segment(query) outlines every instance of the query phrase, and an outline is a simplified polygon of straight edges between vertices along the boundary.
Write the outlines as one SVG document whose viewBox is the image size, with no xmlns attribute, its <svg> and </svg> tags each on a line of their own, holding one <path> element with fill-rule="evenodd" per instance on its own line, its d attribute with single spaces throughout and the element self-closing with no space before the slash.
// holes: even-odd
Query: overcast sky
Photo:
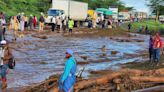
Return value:
<svg viewBox="0 0 164 92">
<path fill-rule="evenodd" d="M 130 6 L 131 8 L 131 6 L 135 8 L 137 11 L 142 11 L 150 13 L 149 12 L 149 7 L 147 7 L 146 3 L 147 5 L 146 0 L 120 0 L 124 2 L 126 6 Z"/>
</svg>

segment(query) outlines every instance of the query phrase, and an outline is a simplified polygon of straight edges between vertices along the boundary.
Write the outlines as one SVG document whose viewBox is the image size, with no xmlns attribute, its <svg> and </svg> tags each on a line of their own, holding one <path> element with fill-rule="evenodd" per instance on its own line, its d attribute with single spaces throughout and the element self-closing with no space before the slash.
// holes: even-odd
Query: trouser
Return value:
<svg viewBox="0 0 164 92">
<path fill-rule="evenodd" d="M 39 30 L 42 31 L 43 31 L 44 25 L 44 21 L 43 23 L 41 22 L 40 21 Z"/>
<path fill-rule="evenodd" d="M 147 30 L 145 30 L 145 33 L 148 34 L 150 32 Z"/>
<path fill-rule="evenodd" d="M 149 59 L 150 61 L 154 58 L 152 57 L 153 55 L 153 48 L 149 48 Z"/>
<path fill-rule="evenodd" d="M 56 25 L 53 23 L 52 24 L 52 30 L 54 33 Z"/>
<path fill-rule="evenodd" d="M 29 25 L 30 29 L 31 32 L 33 30 L 33 26 L 31 22 Z"/>
<path fill-rule="evenodd" d="M 153 51 L 153 61 L 157 63 L 159 62 L 160 58 L 160 48 L 155 48 Z"/>
<path fill-rule="evenodd" d="M 4 26 L 2 33 L 2 40 L 5 40 L 5 36 L 6 28 Z"/>
<path fill-rule="evenodd" d="M 130 28 L 128 28 L 129 33 L 130 32 Z"/>
<path fill-rule="evenodd" d="M 0 34 L 0 41 L 4 40 L 3 39 L 3 34 Z"/>
<path fill-rule="evenodd" d="M 0 66 L 0 72 L 2 79 L 5 79 L 6 81 L 6 78 L 8 66 L 7 64 Z"/>
<path fill-rule="evenodd" d="M 69 32 L 72 33 L 72 29 L 70 27 Z"/>
<path fill-rule="evenodd" d="M 66 32 L 66 25 L 63 25 L 62 27 L 64 32 Z"/>
<path fill-rule="evenodd" d="M 60 29 L 60 25 L 57 25 L 57 30 L 59 33 Z"/>
<path fill-rule="evenodd" d="M 33 24 L 34 28 L 36 28 L 37 23 L 35 21 Z"/>
</svg>

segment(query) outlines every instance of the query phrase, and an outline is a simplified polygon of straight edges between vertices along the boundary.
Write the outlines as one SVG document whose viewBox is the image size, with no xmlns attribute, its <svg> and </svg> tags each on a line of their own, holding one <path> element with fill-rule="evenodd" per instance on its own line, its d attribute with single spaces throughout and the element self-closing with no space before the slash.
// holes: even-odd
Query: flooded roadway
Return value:
<svg viewBox="0 0 164 92">
<path fill-rule="evenodd" d="M 87 65 L 79 64 L 78 67 L 78 72 L 81 68 L 85 67 L 85 70 L 82 77 L 87 78 L 89 77 L 89 71 L 101 70 L 111 68 L 120 68 L 118 67 L 114 67 L 120 64 L 130 62 L 138 61 L 142 61 L 144 59 L 143 56 L 140 56 L 141 52 L 145 51 L 147 49 L 148 45 L 148 36 L 139 35 L 129 38 L 116 38 L 119 39 L 129 39 L 134 40 L 136 39 L 143 40 L 143 42 L 138 42 L 134 41 L 130 42 L 121 42 L 116 40 L 110 39 L 110 37 L 87 38 L 83 38 L 65 37 L 59 34 L 52 34 L 48 36 L 48 39 L 42 39 L 33 37 L 29 34 L 22 38 L 18 38 L 17 43 L 12 45 L 13 49 L 13 53 L 16 59 L 17 63 L 17 64 L 14 70 L 10 70 L 8 77 L 9 83 L 8 88 L 17 87 L 27 86 L 33 84 L 43 81 L 51 75 L 61 73 L 64 67 L 64 62 L 65 62 L 64 58 L 66 49 L 69 48 L 73 49 L 75 53 L 75 56 L 78 62 L 88 62 L 88 64 Z M 101 49 L 101 48 L 104 44 L 106 46 L 106 50 L 104 53 Z M 9 35 L 8 33 L 7 38 L 11 41 L 12 38 L 10 34 Z M 87 57 L 87 59 L 80 58 L 83 56 Z M 117 52 L 114 54 L 112 54 L 112 51 Z M 105 53 L 105 56 L 102 55 Z"/>
</svg>

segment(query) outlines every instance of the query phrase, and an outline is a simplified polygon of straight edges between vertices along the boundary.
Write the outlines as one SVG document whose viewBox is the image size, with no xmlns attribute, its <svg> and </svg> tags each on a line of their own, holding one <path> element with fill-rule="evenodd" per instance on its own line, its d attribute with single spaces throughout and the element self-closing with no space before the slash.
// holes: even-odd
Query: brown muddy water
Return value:
<svg viewBox="0 0 164 92">
<path fill-rule="evenodd" d="M 11 47 L 15 49 L 13 49 L 13 53 L 16 59 L 17 63 L 17 64 L 14 70 L 10 70 L 9 74 L 7 75 L 8 79 L 8 88 L 13 88 L 27 86 L 43 81 L 51 75 L 56 74 L 60 74 L 64 68 L 64 64 L 65 60 L 64 61 L 65 53 L 66 49 L 69 48 L 73 49 L 74 53 L 74 57 L 76 57 L 77 61 L 83 63 L 87 62 L 89 64 L 79 64 L 78 67 L 78 71 L 84 67 L 85 67 L 84 73 L 83 73 L 82 77 L 85 78 L 91 77 L 90 76 L 89 72 L 91 71 L 102 70 L 111 68 L 112 69 L 119 69 L 118 65 L 121 64 L 129 62 L 141 61 L 145 59 L 142 55 L 141 57 L 141 52 L 146 52 L 148 47 L 148 38 L 150 37 L 143 35 L 137 35 L 133 37 L 126 37 L 128 38 L 122 37 L 114 37 L 112 38 L 123 39 L 128 39 L 133 40 L 132 42 L 126 41 L 121 42 L 113 39 L 110 38 L 112 37 L 83 38 L 68 37 L 64 37 L 60 34 L 56 34 L 52 33 L 52 34 L 48 35 L 48 39 L 43 39 L 32 37 L 30 33 L 23 38 L 18 38 L 16 44 L 12 44 Z M 8 33 L 7 38 L 10 42 L 12 38 L 12 37 L 10 33 Z M 134 41 L 135 39 L 140 40 L 144 40 L 140 42 Z M 102 50 L 103 45 L 105 45 L 105 50 Z M 130 56 L 133 55 L 133 57 Z"/>
</svg>

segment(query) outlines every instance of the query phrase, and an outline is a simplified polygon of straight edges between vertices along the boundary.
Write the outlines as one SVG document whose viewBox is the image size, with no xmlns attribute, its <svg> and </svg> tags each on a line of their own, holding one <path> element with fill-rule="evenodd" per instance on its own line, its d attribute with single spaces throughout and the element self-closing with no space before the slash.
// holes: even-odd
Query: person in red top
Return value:
<svg viewBox="0 0 164 92">
<path fill-rule="evenodd" d="M 160 33 L 156 33 L 156 34 L 153 41 L 153 60 L 157 65 L 157 67 L 160 59 L 160 50 L 163 46 L 161 45 L 163 45 L 162 40 L 159 34 Z"/>
<path fill-rule="evenodd" d="M 33 19 L 33 24 L 35 30 L 37 23 L 37 17 L 35 15 Z"/>
</svg>

